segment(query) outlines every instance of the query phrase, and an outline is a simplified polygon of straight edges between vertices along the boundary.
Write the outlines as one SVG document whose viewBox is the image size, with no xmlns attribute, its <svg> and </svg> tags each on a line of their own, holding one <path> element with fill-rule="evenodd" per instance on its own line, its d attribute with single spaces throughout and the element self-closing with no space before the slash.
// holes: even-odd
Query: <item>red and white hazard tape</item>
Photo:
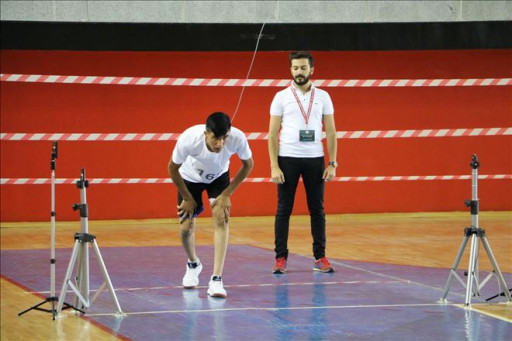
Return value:
<svg viewBox="0 0 512 341">
<path fill-rule="evenodd" d="M 177 140 L 180 135 L 179 133 L 0 133 L 0 140 L 5 141 L 172 141 Z M 342 139 L 399 138 L 445 137 L 463 137 L 512 135 L 512 127 L 500 127 L 495 128 L 470 128 L 448 129 L 397 130 L 350 131 L 341 131 L 337 132 L 337 138 Z M 254 132 L 245 134 L 249 140 L 264 140 L 268 139 L 268 133 L 258 132 Z"/>
<path fill-rule="evenodd" d="M 411 130 L 391 130 L 357 131 L 337 132 L 337 138 L 353 139 L 366 138 L 402 138 L 425 137 L 450 137 L 473 136 L 487 136 L 508 135 L 512 135 L 512 127 L 506 128 L 473 128 L 465 129 L 467 128 L 453 129 L 433 129 Z"/>
<path fill-rule="evenodd" d="M 232 87 L 236 86 L 249 87 L 287 87 L 290 83 L 290 79 L 225 79 L 215 78 L 211 79 L 203 78 L 179 78 L 157 77 L 130 77 L 96 76 L 58 75 L 14 74 L 0 74 L 0 81 L 13 82 L 52 83 L 77 84 L 113 85 L 168 86 L 221 86 Z M 315 86 L 324 87 L 441 87 L 464 86 L 505 86 L 512 85 L 512 78 L 473 78 L 469 79 L 350 79 L 328 80 L 314 80 Z"/>
<path fill-rule="evenodd" d="M 0 140 L 5 141 L 168 141 L 177 140 L 180 135 L 179 133 L 0 133 Z"/>
<path fill-rule="evenodd" d="M 466 180 L 471 179 L 471 175 L 428 175 L 426 176 L 368 176 L 346 177 L 337 177 L 332 180 L 334 182 L 371 182 L 394 181 L 435 181 L 458 180 Z M 94 178 L 88 180 L 90 184 L 169 184 L 173 182 L 170 178 Z M 42 185 L 51 184 L 51 179 L 47 178 L 0 178 L 0 185 Z M 512 180 L 512 174 L 498 174 L 494 175 L 478 175 L 479 180 Z M 56 184 L 75 184 L 79 179 L 65 178 L 59 178 L 54 180 Z M 266 183 L 271 182 L 271 178 L 248 178 L 244 182 L 255 183 Z"/>
</svg>

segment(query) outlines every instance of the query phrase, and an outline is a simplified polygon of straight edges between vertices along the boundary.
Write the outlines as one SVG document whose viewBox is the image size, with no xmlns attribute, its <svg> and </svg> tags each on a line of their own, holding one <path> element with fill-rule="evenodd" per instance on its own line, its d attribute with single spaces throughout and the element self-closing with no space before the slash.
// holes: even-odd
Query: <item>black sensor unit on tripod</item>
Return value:
<svg viewBox="0 0 512 341">
<path fill-rule="evenodd" d="M 52 145 L 51 159 L 50 166 L 51 166 L 50 168 L 51 170 L 55 170 L 56 166 L 56 160 L 58 156 L 58 145 L 57 141 L 54 141 Z"/>
<path fill-rule="evenodd" d="M 478 169 L 479 167 L 479 162 L 476 154 L 473 154 L 472 157 L 472 161 L 470 163 L 470 167 L 473 169 Z"/>
<path fill-rule="evenodd" d="M 77 188 L 81 189 L 86 188 L 88 188 L 89 184 L 88 180 L 85 179 L 85 168 L 82 168 L 81 170 L 81 174 L 80 178 L 76 183 Z"/>
<path fill-rule="evenodd" d="M 52 147 L 52 159 L 57 159 L 58 155 L 58 142 L 56 141 L 54 141 Z"/>
</svg>

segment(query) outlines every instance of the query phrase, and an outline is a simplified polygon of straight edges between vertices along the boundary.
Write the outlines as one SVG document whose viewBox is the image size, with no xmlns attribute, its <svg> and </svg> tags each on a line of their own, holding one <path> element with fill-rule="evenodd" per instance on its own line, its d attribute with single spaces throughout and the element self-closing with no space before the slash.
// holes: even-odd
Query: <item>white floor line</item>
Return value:
<svg viewBox="0 0 512 341">
<path fill-rule="evenodd" d="M 386 274 L 370 270 L 365 269 L 357 266 L 345 264 L 339 261 L 332 261 L 331 259 L 331 263 L 340 266 L 368 273 L 382 277 L 389 278 L 397 281 L 404 282 L 426 287 L 435 290 L 442 292 L 445 289 L 442 287 L 437 287 L 429 285 L 424 283 L 403 279 L 399 277 Z M 465 293 L 455 293 L 451 291 L 449 292 L 451 293 L 465 298 Z M 475 298 L 474 299 L 478 300 L 482 303 L 486 302 L 483 299 Z M 448 279 L 449 273 L 449 269 L 446 269 L 447 273 L 446 279 Z M 444 286 L 444 281 L 443 283 L 439 283 Z"/>
<path fill-rule="evenodd" d="M 242 311 L 275 311 L 298 310 L 307 310 L 330 309 L 356 309 L 379 308 L 397 308 L 401 307 L 405 308 L 410 307 L 428 307 L 451 306 L 456 306 L 456 304 L 442 304 L 427 303 L 423 304 L 393 304 L 371 305 L 362 305 L 330 306 L 286 307 L 281 308 L 277 307 L 267 307 L 269 308 L 260 307 L 224 308 L 212 309 L 182 310 L 173 310 L 151 311 L 125 312 L 122 314 L 126 316 L 137 315 L 162 314 L 189 313 L 210 313 L 219 312 Z M 91 317 L 102 316 L 119 316 L 115 313 L 88 313 L 87 316 Z"/>
<path fill-rule="evenodd" d="M 396 280 L 391 280 L 387 281 L 340 281 L 318 282 L 305 282 L 283 283 L 274 283 L 252 284 L 224 285 L 224 287 L 229 288 L 257 287 L 265 287 L 288 286 L 301 286 L 324 285 L 335 285 L 366 284 L 383 284 L 404 283 L 408 283 L 408 281 Z M 155 287 L 148 287 L 126 288 L 115 288 L 115 291 L 139 291 L 158 290 L 181 289 L 186 290 L 181 286 L 159 286 Z M 27 293 L 34 294 L 49 294 L 50 291 L 33 291 Z M 209 287 L 204 285 L 202 286 L 197 286 L 196 289 L 201 289 Z M 96 292 L 98 289 L 90 289 L 90 292 Z M 70 289 L 68 292 L 72 292 Z"/>
</svg>

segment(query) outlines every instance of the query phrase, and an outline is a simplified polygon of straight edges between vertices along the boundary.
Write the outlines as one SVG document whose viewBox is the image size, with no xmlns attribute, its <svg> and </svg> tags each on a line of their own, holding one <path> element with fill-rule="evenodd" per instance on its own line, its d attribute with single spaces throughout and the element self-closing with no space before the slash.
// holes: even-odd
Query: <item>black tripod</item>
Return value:
<svg viewBox="0 0 512 341">
<path fill-rule="evenodd" d="M 472 169 L 472 200 L 467 200 L 465 205 L 471 209 L 472 225 L 464 230 L 464 238 L 450 272 L 441 301 L 445 302 L 454 278 L 455 278 L 466 288 L 465 305 L 470 306 L 472 296 L 480 296 L 480 291 L 483 287 L 493 275 L 497 278 L 501 292 L 498 296 L 505 295 L 508 301 L 512 301 L 511 296 L 497 262 L 493 254 L 489 243 L 486 237 L 484 229 L 479 228 L 478 224 L 479 202 L 477 192 L 479 163 L 476 155 L 473 155 L 470 165 Z M 481 241 L 484 248 L 491 263 L 493 270 L 481 283 L 479 279 L 478 260 L 479 241 Z M 467 283 L 465 283 L 457 273 L 457 271 L 462 255 L 470 237 L 471 237 L 471 247 L 467 277 Z"/>
<path fill-rule="evenodd" d="M 118 314 L 123 314 L 109 276 L 94 235 L 89 234 L 88 229 L 88 209 L 86 197 L 86 189 L 90 183 L 85 178 L 85 169 L 82 169 L 80 178 L 77 182 L 77 188 L 79 188 L 81 193 L 81 204 L 73 204 L 73 210 L 79 210 L 81 219 L 81 233 L 75 233 L 75 241 L 69 264 L 67 270 L 58 302 L 57 310 L 57 314 L 61 312 L 68 285 L 72 289 L 75 294 L 75 304 L 72 308 L 84 313 L 83 309 L 88 309 L 106 285 L 110 293 Z M 94 297 L 90 300 L 89 289 L 89 260 L 88 245 L 91 244 L 100 267 L 103 276 L 104 282 L 100 287 Z M 75 284 L 72 283 L 71 278 L 75 263 L 79 263 L 75 279 Z"/>
<path fill-rule="evenodd" d="M 55 178 L 56 160 L 58 156 L 58 144 L 55 140 L 52 145 L 52 149 L 50 166 L 51 172 L 51 247 L 50 270 L 50 296 L 40 303 L 29 308 L 19 313 L 18 316 L 20 316 L 31 310 L 36 310 L 51 313 L 54 321 L 57 314 L 57 312 L 55 305 L 57 298 L 55 295 L 55 266 L 56 262 L 55 251 L 55 221 L 56 217 L 55 206 Z M 52 305 L 50 309 L 41 308 L 41 306 L 47 302 L 48 302 Z M 64 302 L 67 309 L 70 305 Z"/>
</svg>

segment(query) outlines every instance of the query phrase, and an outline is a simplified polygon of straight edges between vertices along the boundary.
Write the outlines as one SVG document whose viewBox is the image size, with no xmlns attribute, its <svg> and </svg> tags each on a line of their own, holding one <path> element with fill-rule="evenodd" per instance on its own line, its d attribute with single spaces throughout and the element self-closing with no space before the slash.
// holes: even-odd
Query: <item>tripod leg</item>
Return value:
<svg viewBox="0 0 512 341">
<path fill-rule="evenodd" d="M 117 313 L 122 313 L 122 310 L 119 303 L 114 289 L 103 260 L 98 246 L 95 240 L 94 239 L 91 243 L 93 247 L 95 254 L 100 266 L 104 280 L 107 286 L 110 293 L 116 309 Z"/>
<path fill-rule="evenodd" d="M 18 312 L 18 316 L 20 316 L 26 313 L 31 310 L 44 310 L 39 308 L 39 307 L 47 302 L 47 300 L 44 301 L 39 303 L 19 313 Z"/>
<path fill-rule="evenodd" d="M 478 239 L 476 235 L 477 234 L 473 234 L 471 240 L 471 247 L 469 263 L 467 283 L 466 290 L 465 305 L 468 306 L 471 304 L 471 294 L 473 293 L 477 294 L 478 290 L 473 292 L 473 284 L 476 280 L 475 274 L 476 270 L 476 265 L 478 257 L 477 250 L 478 252 Z M 475 284 L 478 285 L 478 283 Z"/>
<path fill-rule="evenodd" d="M 476 296 L 480 296 L 480 292 L 481 286 L 479 265 L 480 253 L 480 239 L 478 234 L 477 237 L 477 244 L 475 252 L 475 261 L 474 278 L 474 282 L 475 286 L 473 287 L 474 295 Z"/>
<path fill-rule="evenodd" d="M 75 281 L 77 289 L 82 297 L 86 302 L 89 302 L 89 267 L 88 242 L 81 242 L 79 245 L 80 251 L 77 260 L 77 265 L 78 263 L 76 274 Z M 75 296 L 74 304 L 77 308 L 82 309 L 87 308 L 83 303 L 78 296 Z"/>
<path fill-rule="evenodd" d="M 459 275 L 456 272 L 460 263 L 463 254 L 468 242 L 468 236 L 465 236 L 460 247 L 453 265 L 450 271 L 450 274 L 444 288 L 444 292 L 442 297 L 441 298 L 442 301 L 446 300 L 446 298 L 453 282 L 454 277 Z"/>
<path fill-rule="evenodd" d="M 76 260 L 76 271 L 74 279 L 75 286 L 77 287 L 78 291 L 81 291 L 82 273 L 83 262 L 82 260 L 84 256 L 83 249 L 83 243 L 78 244 L 79 251 Z M 75 295 L 73 303 L 75 307 L 80 307 L 80 301 L 77 295 L 76 297 Z"/>
<path fill-rule="evenodd" d="M 499 283 L 500 289 L 503 293 L 509 302 L 512 301 L 512 296 L 511 298 L 510 292 L 506 284 L 503 276 L 500 270 L 497 262 L 493 254 L 489 243 L 485 235 L 481 236 L 482 243 L 491 263 L 493 267 L 494 272 L 497 277 Z"/>
<path fill-rule="evenodd" d="M 80 281 L 79 283 L 80 287 L 79 289 L 82 296 L 86 302 L 89 302 L 89 247 L 87 242 L 82 242 L 82 251 L 81 255 L 82 255 L 80 264 L 81 266 L 80 277 Z"/>
<path fill-rule="evenodd" d="M 75 239 L 75 242 L 66 274 L 64 279 L 62 288 L 58 302 L 57 309 L 57 315 L 61 312 L 64 302 L 66 294 L 68 283 L 71 279 L 72 274 L 79 250 L 79 241 Z"/>
</svg>

